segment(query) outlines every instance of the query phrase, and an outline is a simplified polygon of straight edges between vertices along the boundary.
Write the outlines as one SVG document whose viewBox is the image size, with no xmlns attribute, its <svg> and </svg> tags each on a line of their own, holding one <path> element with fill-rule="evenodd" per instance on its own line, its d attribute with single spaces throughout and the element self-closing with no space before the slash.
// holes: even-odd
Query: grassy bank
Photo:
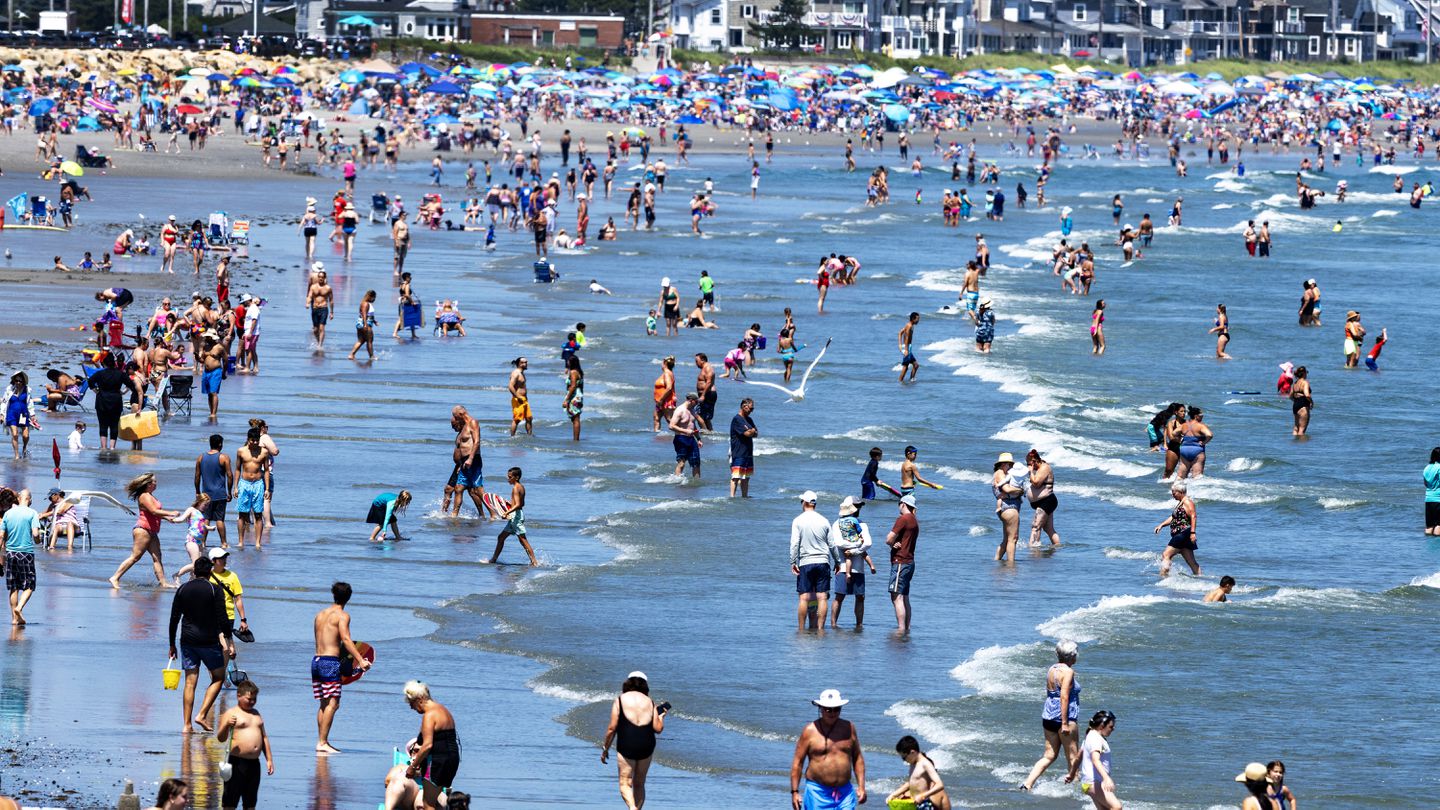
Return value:
<svg viewBox="0 0 1440 810">
<path fill-rule="evenodd" d="M 548 64 L 552 59 L 563 67 L 566 57 L 583 57 L 585 66 L 606 65 L 618 68 L 630 65 L 630 58 L 610 54 L 600 48 L 567 48 L 537 49 L 514 46 L 497 46 L 463 42 L 442 43 L 421 39 L 401 39 L 376 41 L 376 55 L 384 57 L 394 54 L 400 60 L 420 59 L 436 53 L 445 54 L 458 54 L 476 63 L 490 63 L 511 64 L 517 62 L 536 64 L 542 59 Z"/>
<path fill-rule="evenodd" d="M 911 59 L 893 59 L 883 54 L 854 51 L 816 55 L 791 52 L 757 52 L 750 57 L 761 64 L 842 64 L 863 63 L 877 69 L 900 67 L 909 71 L 918 66 L 931 67 L 951 73 L 977 69 L 1049 69 L 1062 63 L 1076 69 L 1087 65 L 1114 72 L 1128 72 L 1129 67 L 1097 60 L 1085 60 L 1031 53 L 995 53 L 971 56 L 962 59 L 934 56 Z M 1292 74 L 1306 72 L 1317 75 L 1331 71 L 1347 77 L 1368 77 L 1386 79 L 1412 79 L 1421 84 L 1440 84 L 1440 64 L 1431 65 L 1388 61 L 1358 63 L 1340 62 L 1266 62 L 1229 59 L 1202 61 L 1182 66 L 1164 65 L 1146 67 L 1142 72 L 1193 72 L 1201 76 L 1214 71 L 1231 80 L 1246 75 L 1261 75 L 1277 71 Z M 675 58 L 688 64 L 704 63 L 719 67 L 732 61 L 729 55 L 677 49 Z"/>
</svg>

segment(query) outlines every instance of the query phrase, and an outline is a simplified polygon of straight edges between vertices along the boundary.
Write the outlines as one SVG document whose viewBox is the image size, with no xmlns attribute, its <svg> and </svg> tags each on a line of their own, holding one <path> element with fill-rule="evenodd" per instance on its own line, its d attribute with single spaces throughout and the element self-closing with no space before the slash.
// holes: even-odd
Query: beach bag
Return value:
<svg viewBox="0 0 1440 810">
<path fill-rule="evenodd" d="M 176 690 L 180 683 L 182 670 L 174 667 L 175 659 L 170 657 L 166 667 L 162 671 L 162 676 L 163 688 L 166 690 Z"/>
<path fill-rule="evenodd" d="M 158 414 L 154 411 L 143 411 L 141 412 L 122 415 L 119 421 L 119 434 L 121 439 L 128 441 L 140 441 L 144 439 L 159 435 Z"/>
</svg>

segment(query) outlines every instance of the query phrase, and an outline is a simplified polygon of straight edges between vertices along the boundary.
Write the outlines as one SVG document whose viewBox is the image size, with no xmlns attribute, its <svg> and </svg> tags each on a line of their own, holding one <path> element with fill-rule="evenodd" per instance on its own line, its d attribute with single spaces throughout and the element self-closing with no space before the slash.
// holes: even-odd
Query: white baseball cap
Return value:
<svg viewBox="0 0 1440 810">
<path fill-rule="evenodd" d="M 807 490 L 800 496 L 800 500 L 805 503 L 809 503 L 813 504 L 817 502 L 817 494 L 812 490 Z"/>
</svg>

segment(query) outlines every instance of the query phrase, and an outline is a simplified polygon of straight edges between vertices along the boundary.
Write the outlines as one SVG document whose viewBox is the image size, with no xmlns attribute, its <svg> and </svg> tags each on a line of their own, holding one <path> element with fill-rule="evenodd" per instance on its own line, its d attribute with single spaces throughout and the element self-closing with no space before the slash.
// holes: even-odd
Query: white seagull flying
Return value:
<svg viewBox="0 0 1440 810">
<path fill-rule="evenodd" d="M 832 340 L 827 338 L 826 343 L 805 370 L 799 387 L 793 390 L 776 383 L 746 379 L 741 381 L 748 384 L 765 386 L 779 390 L 787 394 L 790 400 L 796 402 L 804 400 L 807 383 L 811 373 L 825 353 Z"/>
</svg>

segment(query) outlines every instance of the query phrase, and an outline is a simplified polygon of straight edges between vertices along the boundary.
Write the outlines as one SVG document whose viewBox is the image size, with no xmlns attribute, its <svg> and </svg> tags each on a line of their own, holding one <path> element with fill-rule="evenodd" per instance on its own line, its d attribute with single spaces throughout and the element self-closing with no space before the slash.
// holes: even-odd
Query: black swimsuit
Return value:
<svg viewBox="0 0 1440 810">
<path fill-rule="evenodd" d="M 637 761 L 651 757 L 656 746 L 656 737 L 652 725 L 639 726 L 629 721 L 621 706 L 619 713 L 616 741 L 616 751 L 628 760 Z"/>
<path fill-rule="evenodd" d="M 432 734 L 432 745 L 426 764 L 428 772 L 426 778 L 432 783 L 441 788 L 451 788 L 460 763 L 460 749 L 455 729 L 435 729 Z"/>
</svg>

